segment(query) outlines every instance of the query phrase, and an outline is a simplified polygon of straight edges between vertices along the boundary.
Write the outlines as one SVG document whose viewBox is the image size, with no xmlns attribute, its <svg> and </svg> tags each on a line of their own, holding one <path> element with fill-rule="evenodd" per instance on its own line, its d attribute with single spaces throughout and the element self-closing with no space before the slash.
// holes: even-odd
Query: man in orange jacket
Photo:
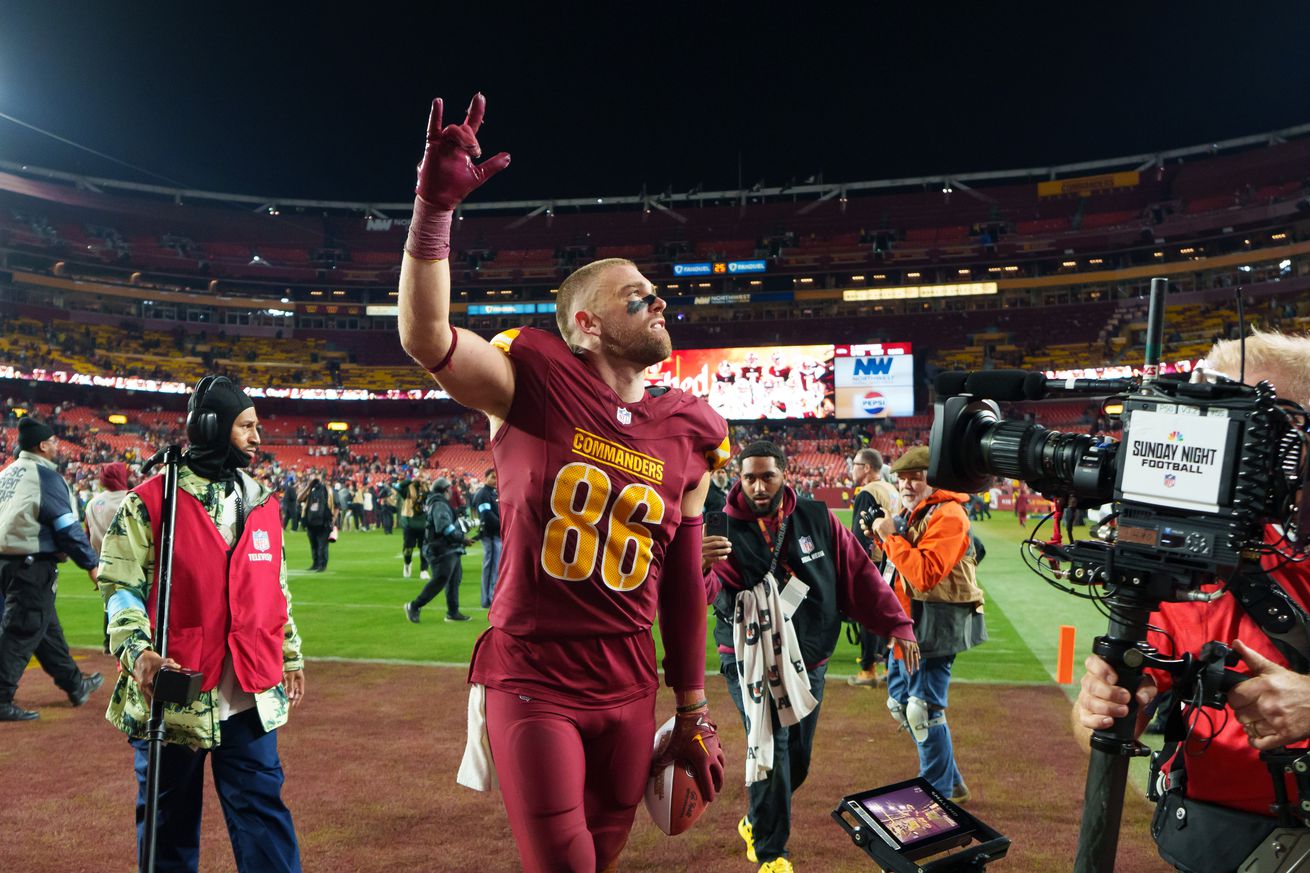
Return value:
<svg viewBox="0 0 1310 873">
<path fill-rule="evenodd" d="M 889 582 L 913 621 L 921 650 L 921 667 L 913 674 L 907 672 L 898 652 L 888 671 L 888 708 L 896 719 L 910 731 L 919 749 L 920 775 L 955 802 L 967 801 L 969 793 L 955 760 L 950 732 L 945 717 L 950 677 L 955 655 L 987 640 L 983 611 L 984 593 L 977 583 L 975 554 L 966 510 L 967 495 L 934 488 L 925 480 L 930 456 L 928 447 L 914 447 L 902 455 L 891 467 L 898 477 L 902 513 L 895 518 L 880 518 L 872 528 L 873 539 L 889 559 Z"/>
</svg>

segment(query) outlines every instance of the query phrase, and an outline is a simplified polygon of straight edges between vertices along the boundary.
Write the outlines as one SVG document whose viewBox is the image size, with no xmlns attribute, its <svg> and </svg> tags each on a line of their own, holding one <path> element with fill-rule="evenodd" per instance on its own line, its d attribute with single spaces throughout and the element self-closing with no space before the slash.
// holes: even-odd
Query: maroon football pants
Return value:
<svg viewBox="0 0 1310 873">
<path fill-rule="evenodd" d="M 655 693 L 608 709 L 578 709 L 487 688 L 486 715 L 491 750 L 506 809 L 524 870 L 593 873 L 612 865 L 625 844 L 648 779 L 653 747 Z"/>
</svg>

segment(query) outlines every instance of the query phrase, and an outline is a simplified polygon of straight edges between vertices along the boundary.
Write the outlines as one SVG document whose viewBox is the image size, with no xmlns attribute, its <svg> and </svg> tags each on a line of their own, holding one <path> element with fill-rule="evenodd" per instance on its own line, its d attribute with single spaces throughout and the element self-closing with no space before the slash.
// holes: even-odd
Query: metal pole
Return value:
<svg viewBox="0 0 1310 873">
<path fill-rule="evenodd" d="M 1093 650 L 1112 665 L 1118 675 L 1118 684 L 1130 692 L 1129 712 L 1124 718 L 1118 719 L 1110 730 L 1093 732 L 1075 868 L 1075 873 L 1110 873 L 1114 867 L 1130 758 L 1148 752 L 1135 738 L 1138 709 L 1135 694 L 1142 677 L 1143 654 L 1136 644 L 1145 640 L 1151 605 L 1132 593 L 1125 595 L 1115 594 L 1108 598 L 1111 614 L 1109 630 L 1106 636 L 1097 638 Z"/>
<path fill-rule="evenodd" d="M 165 465 L 159 552 L 159 567 L 156 588 L 157 604 L 154 648 L 161 658 L 167 658 L 169 617 L 171 601 L 171 582 L 178 474 L 181 452 L 179 446 L 168 446 L 160 451 L 146 466 L 146 470 L 161 457 Z M 142 873 L 154 873 L 156 860 L 157 822 L 161 761 L 161 757 L 165 734 L 163 702 L 153 695 L 149 722 L 145 809 L 143 827 L 143 854 L 141 866 Z"/>
<path fill-rule="evenodd" d="M 1145 344 L 1145 356 L 1142 373 L 1144 379 L 1153 379 L 1158 376 L 1163 342 L 1163 328 L 1168 280 L 1163 278 L 1152 278 L 1150 288 L 1147 334 Z"/>
</svg>

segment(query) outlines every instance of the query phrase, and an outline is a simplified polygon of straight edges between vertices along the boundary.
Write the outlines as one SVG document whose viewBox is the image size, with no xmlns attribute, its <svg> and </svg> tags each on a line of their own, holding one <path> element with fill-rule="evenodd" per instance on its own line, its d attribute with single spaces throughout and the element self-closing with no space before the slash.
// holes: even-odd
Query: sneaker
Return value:
<svg viewBox="0 0 1310 873">
<path fill-rule="evenodd" d="M 421 570 L 420 575 L 420 580 L 430 580 L 430 574 L 428 570 Z"/>
<path fill-rule="evenodd" d="M 403 578 L 411 578 L 412 574 L 412 564 L 406 563 L 403 568 Z"/>
<path fill-rule="evenodd" d="M 92 693 L 103 684 L 103 676 L 99 672 L 92 674 L 81 674 L 77 688 L 72 691 L 68 692 L 69 699 L 74 707 L 79 707 L 86 703 Z"/>
<path fill-rule="evenodd" d="M 759 873 L 794 873 L 794 868 L 788 858 L 784 857 L 778 857 L 762 864 L 759 869 Z"/>
<path fill-rule="evenodd" d="M 471 617 L 459 612 L 449 613 L 445 616 L 445 621 L 450 622 L 460 622 L 469 621 Z"/>
<path fill-rule="evenodd" d="M 25 721 L 34 720 L 39 718 L 39 712 L 33 711 L 25 710 L 11 702 L 0 704 L 0 722 L 13 721 Z"/>
<path fill-rule="evenodd" d="M 405 614 L 409 621 L 413 623 L 420 623 L 420 609 L 414 605 L 412 601 L 410 602 L 406 602 L 403 607 Z"/>
<path fill-rule="evenodd" d="M 847 678 L 847 685 L 854 686 L 875 687 L 879 685 L 880 681 L 878 676 L 874 670 L 867 670 L 861 669 L 858 673 Z"/>
<path fill-rule="evenodd" d="M 758 861 L 754 846 L 753 837 L 753 828 L 747 816 L 743 816 L 736 829 L 746 845 L 746 856 L 749 862 L 755 863 Z"/>
<path fill-rule="evenodd" d="M 967 786 L 962 782 L 954 785 L 949 799 L 954 803 L 963 805 L 971 799 L 971 794 Z"/>
</svg>

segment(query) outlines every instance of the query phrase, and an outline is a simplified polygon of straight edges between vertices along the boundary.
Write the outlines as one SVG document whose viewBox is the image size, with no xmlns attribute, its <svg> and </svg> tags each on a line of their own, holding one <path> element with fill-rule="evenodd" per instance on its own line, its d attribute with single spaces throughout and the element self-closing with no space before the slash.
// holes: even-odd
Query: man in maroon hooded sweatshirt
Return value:
<svg viewBox="0 0 1310 873">
<path fill-rule="evenodd" d="M 748 814 L 738 824 L 748 859 L 770 873 L 792 871 L 786 848 L 790 830 L 791 796 L 807 776 L 827 668 L 841 629 L 843 615 L 850 616 L 882 637 L 894 639 L 906 654 L 908 667 L 917 666 L 918 650 L 911 621 L 857 539 L 822 502 L 800 499 L 786 481 L 787 459 L 779 446 L 766 440 L 748 445 L 740 454 L 741 478 L 727 494 L 728 537 L 708 536 L 703 539 L 702 560 L 707 599 L 714 607 L 721 671 L 748 730 Z M 751 675 L 752 649 L 767 649 L 771 632 L 782 656 L 774 660 L 764 651 L 762 676 Z M 761 725 L 746 717 L 753 704 L 757 713 L 767 711 L 770 730 L 760 748 L 752 741 Z M 771 759 L 771 767 L 760 768 L 760 760 Z"/>
</svg>

